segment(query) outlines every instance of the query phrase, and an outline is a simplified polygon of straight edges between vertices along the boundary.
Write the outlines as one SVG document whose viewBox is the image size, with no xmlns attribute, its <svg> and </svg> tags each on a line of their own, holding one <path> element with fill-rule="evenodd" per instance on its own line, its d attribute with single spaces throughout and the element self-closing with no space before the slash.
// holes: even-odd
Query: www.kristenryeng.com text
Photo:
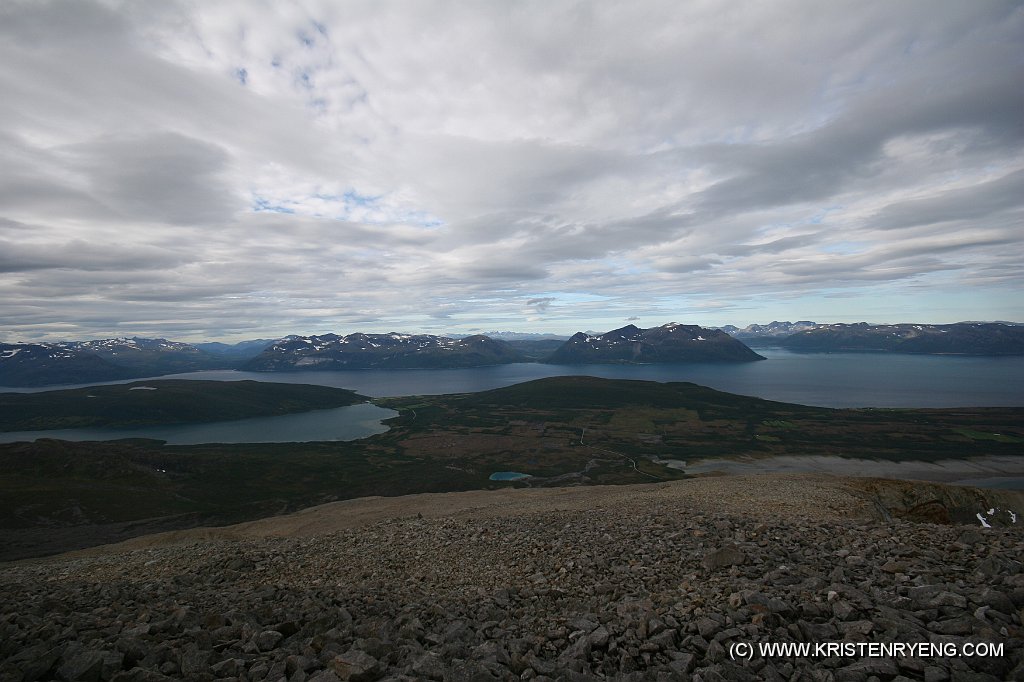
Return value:
<svg viewBox="0 0 1024 682">
<path fill-rule="evenodd" d="M 734 642 L 729 645 L 729 657 L 735 661 L 759 658 L 827 658 L 840 657 L 844 658 L 935 657 L 953 658 L 960 657 L 989 657 L 1004 656 L 1004 643 L 977 642 L 857 642 Z"/>
</svg>

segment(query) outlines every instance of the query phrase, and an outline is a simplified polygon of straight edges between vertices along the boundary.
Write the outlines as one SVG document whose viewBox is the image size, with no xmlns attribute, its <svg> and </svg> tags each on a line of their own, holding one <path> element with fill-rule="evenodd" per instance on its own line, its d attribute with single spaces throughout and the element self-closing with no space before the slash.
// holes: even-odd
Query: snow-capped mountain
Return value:
<svg viewBox="0 0 1024 682">
<path fill-rule="evenodd" d="M 475 335 L 459 339 L 421 334 L 405 334 L 393 332 L 386 334 L 355 333 L 345 336 L 330 334 L 310 336 L 290 336 L 275 343 L 244 365 L 243 369 L 255 371 L 308 370 L 326 370 L 382 368 L 467 367 L 500 364 L 521 361 L 523 357 L 507 344 L 481 335 Z"/>
<path fill-rule="evenodd" d="M 51 384 L 67 384 L 106 381 L 208 369 L 230 367 L 225 362 L 189 344 L 158 339 L 120 337 L 109 339 L 44 343 L 0 344 L 0 386 L 39 386 Z"/>
<path fill-rule="evenodd" d="M 863 322 L 852 324 L 838 324 L 818 325 L 813 329 L 798 332 L 781 340 L 780 345 L 787 349 L 803 351 L 880 351 L 907 353 L 985 355 L 1024 355 L 1024 326 L 996 323 L 960 323 L 940 325 L 914 324 L 873 325 Z"/>
<path fill-rule="evenodd" d="M 739 328 L 729 325 L 720 328 L 734 337 L 744 341 L 768 338 L 776 339 L 785 337 L 795 333 L 816 328 L 821 325 L 811 321 L 799 321 L 795 322 L 783 321 L 773 321 L 767 324 L 751 324 L 743 328 Z"/>
<path fill-rule="evenodd" d="M 721 361 L 736 362 L 764 359 L 745 345 L 721 330 L 674 323 L 670 323 L 659 327 L 644 329 L 631 325 L 597 335 L 580 332 L 574 335 L 545 361 L 554 364 L 617 363 L 649 363 Z"/>
</svg>

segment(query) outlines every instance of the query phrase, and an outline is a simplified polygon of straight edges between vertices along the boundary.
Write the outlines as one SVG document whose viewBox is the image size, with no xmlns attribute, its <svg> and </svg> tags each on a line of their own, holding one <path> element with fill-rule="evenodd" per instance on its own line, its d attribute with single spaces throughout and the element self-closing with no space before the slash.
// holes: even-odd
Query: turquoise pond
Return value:
<svg viewBox="0 0 1024 682">
<path fill-rule="evenodd" d="M 513 481 L 532 477 L 531 475 L 517 472 L 504 471 L 502 472 L 495 472 L 490 475 L 489 480 L 498 481 Z"/>
</svg>

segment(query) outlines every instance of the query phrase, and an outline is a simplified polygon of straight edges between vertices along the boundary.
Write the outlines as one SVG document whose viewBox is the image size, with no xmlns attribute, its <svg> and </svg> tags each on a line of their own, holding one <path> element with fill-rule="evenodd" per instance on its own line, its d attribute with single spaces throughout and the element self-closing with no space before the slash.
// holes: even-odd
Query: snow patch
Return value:
<svg viewBox="0 0 1024 682">
<path fill-rule="evenodd" d="M 983 516 L 981 512 L 978 512 L 976 515 L 980 522 L 982 527 L 987 528 L 991 528 L 991 525 L 987 522 L 987 518 Z"/>
<path fill-rule="evenodd" d="M 131 391 L 142 390 L 149 391 L 153 391 L 158 390 L 157 387 L 145 386 L 138 386 L 136 387 L 132 387 L 128 390 Z"/>
</svg>

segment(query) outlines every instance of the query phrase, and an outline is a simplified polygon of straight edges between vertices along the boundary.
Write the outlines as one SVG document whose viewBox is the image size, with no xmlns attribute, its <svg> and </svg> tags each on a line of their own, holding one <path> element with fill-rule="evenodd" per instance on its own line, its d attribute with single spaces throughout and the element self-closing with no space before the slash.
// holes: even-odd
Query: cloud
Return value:
<svg viewBox="0 0 1024 682">
<path fill-rule="evenodd" d="M 1011 210 L 1021 211 L 1021 198 L 1024 194 L 1024 170 L 1017 170 L 999 178 L 982 182 L 972 186 L 948 190 L 926 198 L 908 200 L 887 206 L 876 215 L 872 222 L 875 227 L 886 229 L 895 229 L 953 221 L 983 219 L 995 213 Z"/>
<path fill-rule="evenodd" d="M 527 308 L 532 308 L 532 312 L 535 314 L 545 314 L 551 306 L 557 299 L 553 297 L 541 297 L 539 298 L 534 298 L 527 300 L 526 304 Z"/>
<path fill-rule="evenodd" d="M 565 332 L 617 326 L 624 317 L 742 324 L 776 317 L 775 300 L 872 320 L 881 300 L 919 301 L 914 315 L 947 322 L 942 296 L 967 297 L 1004 319 L 1023 318 L 1019 261 L 1024 190 L 1024 71 L 1019 58 L 1024 8 L 1009 2 L 816 3 L 804 0 L 741 6 L 647 0 L 629 5 L 528 2 L 509 4 L 334 2 L 140 3 L 50 0 L 0 4 L 0 313 L 3 338 L 84 337 L 131 332 L 202 338 L 326 331 L 502 328 Z"/>
<path fill-rule="evenodd" d="M 127 219 L 183 225 L 202 224 L 229 221 L 243 205 L 242 200 L 222 176 L 228 161 L 228 153 L 215 145 L 173 132 L 159 132 L 140 136 L 104 138 L 66 148 L 63 156 L 84 175 L 90 194 Z"/>
</svg>

